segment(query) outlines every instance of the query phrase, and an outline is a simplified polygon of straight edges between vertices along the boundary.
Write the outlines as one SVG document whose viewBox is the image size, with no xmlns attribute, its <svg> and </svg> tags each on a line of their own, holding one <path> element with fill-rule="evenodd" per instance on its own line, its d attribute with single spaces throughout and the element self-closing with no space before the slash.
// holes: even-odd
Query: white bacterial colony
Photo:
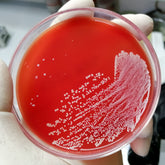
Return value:
<svg viewBox="0 0 165 165">
<path fill-rule="evenodd" d="M 52 142 L 53 145 L 61 147 L 65 149 L 76 150 L 85 150 L 102 147 L 102 145 L 114 142 L 117 137 L 125 130 L 128 132 L 132 132 L 135 128 L 141 117 L 146 107 L 149 97 L 150 90 L 151 84 L 149 72 L 146 65 L 145 61 L 141 59 L 139 55 L 125 52 L 126 51 L 122 51 L 115 57 L 114 72 L 114 82 L 112 82 L 109 76 L 99 72 L 94 74 L 87 75 L 84 79 L 83 83 L 76 89 L 72 89 L 64 94 L 63 100 L 60 100 L 61 106 L 54 109 L 54 113 L 61 114 L 59 118 L 52 123 L 47 123 L 46 126 L 52 130 L 49 134 L 49 136 L 53 136 L 54 140 Z"/>
</svg>

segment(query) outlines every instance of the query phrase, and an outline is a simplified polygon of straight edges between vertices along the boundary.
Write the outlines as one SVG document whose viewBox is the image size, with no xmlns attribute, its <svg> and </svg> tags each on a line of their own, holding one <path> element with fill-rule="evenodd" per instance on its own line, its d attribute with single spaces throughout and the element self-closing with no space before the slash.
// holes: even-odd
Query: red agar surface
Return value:
<svg viewBox="0 0 165 165">
<path fill-rule="evenodd" d="M 126 30 L 122 27 L 111 22 L 107 23 L 92 18 L 82 17 L 76 17 L 63 22 L 50 28 L 36 39 L 26 53 L 21 63 L 17 77 L 17 97 L 20 110 L 26 123 L 33 132 L 40 138 L 47 143 L 56 148 L 65 150 L 69 150 L 73 152 L 97 149 L 116 143 L 124 136 L 132 133 L 140 122 L 151 96 L 152 76 L 149 63 L 145 53 L 135 38 Z"/>
</svg>

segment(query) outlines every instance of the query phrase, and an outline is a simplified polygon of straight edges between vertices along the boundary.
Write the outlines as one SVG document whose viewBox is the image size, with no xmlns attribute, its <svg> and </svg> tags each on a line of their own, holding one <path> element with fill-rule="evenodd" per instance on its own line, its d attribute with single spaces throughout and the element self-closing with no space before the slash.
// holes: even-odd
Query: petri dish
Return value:
<svg viewBox="0 0 165 165">
<path fill-rule="evenodd" d="M 42 149 L 57 156 L 72 159 L 79 159 L 83 160 L 100 158 L 116 152 L 134 140 L 148 123 L 155 111 L 159 97 L 161 84 L 160 79 L 160 69 L 157 57 L 153 48 L 146 36 L 140 30 L 137 26 L 122 16 L 114 12 L 105 9 L 97 8 L 77 8 L 56 13 L 50 16 L 39 23 L 25 36 L 17 48 L 10 64 L 10 70 L 13 81 L 14 91 L 13 111 L 20 126 L 25 135 L 35 144 Z"/>
</svg>

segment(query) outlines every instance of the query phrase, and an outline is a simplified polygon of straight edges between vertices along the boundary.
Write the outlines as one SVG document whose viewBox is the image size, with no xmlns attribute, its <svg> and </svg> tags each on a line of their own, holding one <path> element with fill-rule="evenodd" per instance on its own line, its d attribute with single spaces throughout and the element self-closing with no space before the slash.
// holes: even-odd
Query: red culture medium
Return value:
<svg viewBox="0 0 165 165">
<path fill-rule="evenodd" d="M 56 148 L 64 150 L 70 150 L 71 152 L 96 150 L 110 145 L 116 143 L 125 136 L 130 136 L 139 124 L 151 98 L 152 88 L 152 74 L 149 62 L 144 51 L 132 34 L 122 27 L 112 22 L 107 23 L 93 18 L 83 17 L 75 17 L 58 24 L 51 27 L 38 37 L 32 44 L 26 53 L 20 65 L 17 77 L 17 97 L 20 110 L 25 121 L 34 134 L 47 143 Z"/>
</svg>

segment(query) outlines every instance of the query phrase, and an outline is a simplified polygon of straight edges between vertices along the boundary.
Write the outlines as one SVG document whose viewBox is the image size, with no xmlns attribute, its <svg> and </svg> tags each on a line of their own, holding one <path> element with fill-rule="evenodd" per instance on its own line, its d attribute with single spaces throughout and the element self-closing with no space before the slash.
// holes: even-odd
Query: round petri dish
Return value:
<svg viewBox="0 0 165 165">
<path fill-rule="evenodd" d="M 140 30 L 137 26 L 122 16 L 114 12 L 108 10 L 97 8 L 77 8 L 56 13 L 50 16 L 35 26 L 23 39 L 17 48 L 12 59 L 10 66 L 10 70 L 13 81 L 14 91 L 13 112 L 22 130 L 29 139 L 35 144 L 42 149 L 57 156 L 72 159 L 94 159 L 106 156 L 118 151 L 134 140 L 148 123 L 155 111 L 159 97 L 161 84 L 160 77 L 160 70 L 158 60 L 154 50 L 148 39 Z"/>
</svg>

